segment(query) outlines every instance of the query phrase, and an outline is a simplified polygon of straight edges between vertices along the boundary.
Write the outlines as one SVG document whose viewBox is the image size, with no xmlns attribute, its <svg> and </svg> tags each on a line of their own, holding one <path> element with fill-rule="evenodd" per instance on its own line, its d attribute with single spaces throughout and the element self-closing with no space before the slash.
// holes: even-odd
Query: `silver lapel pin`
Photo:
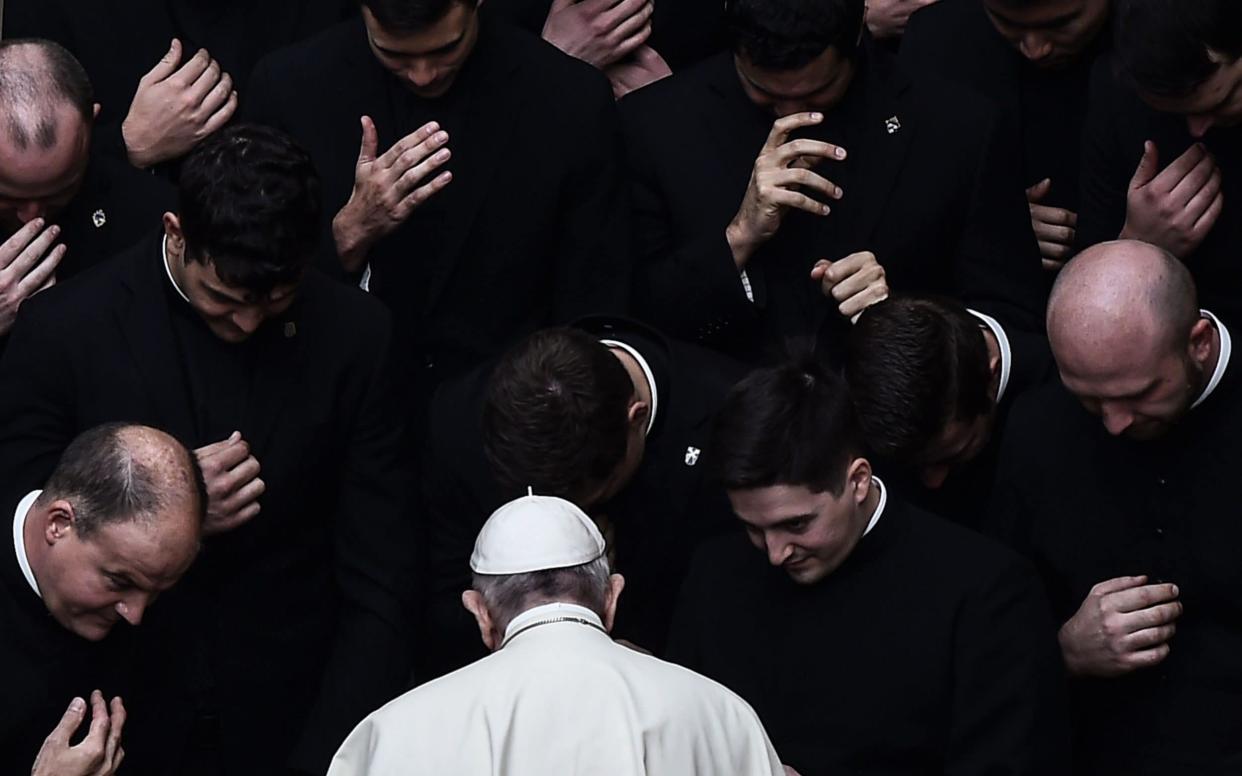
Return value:
<svg viewBox="0 0 1242 776">
<path fill-rule="evenodd" d="M 105 211 L 102 209 L 98 209 L 92 213 L 91 217 L 93 225 L 97 228 L 101 228 L 107 223 L 107 217 Z"/>
<path fill-rule="evenodd" d="M 696 465 L 701 454 L 701 450 L 698 448 L 693 446 L 689 446 L 686 451 L 684 461 L 687 466 L 692 466 Z"/>
<path fill-rule="evenodd" d="M 901 124 L 899 118 L 895 115 L 885 120 L 885 125 L 887 133 L 891 135 L 895 133 L 901 129 Z"/>
</svg>

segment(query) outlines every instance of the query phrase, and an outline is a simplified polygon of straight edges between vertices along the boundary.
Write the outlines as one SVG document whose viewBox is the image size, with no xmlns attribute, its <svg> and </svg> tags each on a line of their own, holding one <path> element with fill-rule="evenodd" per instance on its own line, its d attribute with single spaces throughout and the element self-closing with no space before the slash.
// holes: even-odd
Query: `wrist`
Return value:
<svg viewBox="0 0 1242 776">
<path fill-rule="evenodd" d="M 346 272 L 351 273 L 359 271 L 365 263 L 371 244 L 364 231 L 353 218 L 348 203 L 332 220 L 332 233 L 338 258 Z"/>
<path fill-rule="evenodd" d="M 133 136 L 133 132 L 129 127 L 129 121 L 122 121 L 121 130 L 122 140 L 125 147 L 127 158 L 132 166 L 139 169 L 145 169 L 156 163 L 149 151 L 143 147 Z"/>
<path fill-rule="evenodd" d="M 739 271 L 745 268 L 758 246 L 758 241 L 751 237 L 748 231 L 738 223 L 736 219 L 726 227 L 725 234 L 726 240 L 729 246 L 736 266 Z"/>
<path fill-rule="evenodd" d="M 1078 677 L 1084 675 L 1084 670 L 1074 645 L 1074 640 L 1070 628 L 1071 623 L 1067 621 L 1059 630 L 1057 635 L 1058 645 L 1063 664 L 1070 676 Z"/>
</svg>

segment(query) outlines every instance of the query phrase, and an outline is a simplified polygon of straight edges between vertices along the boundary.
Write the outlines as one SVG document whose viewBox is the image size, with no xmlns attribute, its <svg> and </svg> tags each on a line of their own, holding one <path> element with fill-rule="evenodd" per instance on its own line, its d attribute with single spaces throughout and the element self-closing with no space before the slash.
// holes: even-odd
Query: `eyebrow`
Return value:
<svg viewBox="0 0 1242 776">
<path fill-rule="evenodd" d="M 772 524 L 769 528 L 789 528 L 794 524 L 803 521 L 808 521 L 816 516 L 814 513 L 806 513 L 808 514 L 797 515 L 782 519 Z"/>
</svg>

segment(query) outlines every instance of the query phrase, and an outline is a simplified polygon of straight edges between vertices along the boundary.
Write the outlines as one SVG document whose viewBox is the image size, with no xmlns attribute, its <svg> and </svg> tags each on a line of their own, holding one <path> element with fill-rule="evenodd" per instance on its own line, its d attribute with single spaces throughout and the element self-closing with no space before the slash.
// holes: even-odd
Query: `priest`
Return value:
<svg viewBox="0 0 1242 776">
<path fill-rule="evenodd" d="M 563 499 L 529 495 L 510 502 L 493 513 L 479 533 L 470 562 L 474 580 L 461 599 L 476 621 L 483 641 L 493 655 L 405 694 L 366 718 L 349 736 L 332 761 L 328 776 L 404 773 L 477 775 L 607 773 L 619 776 L 763 775 L 783 776 L 784 771 L 754 711 L 731 691 L 698 675 L 616 643 L 609 637 L 624 579 L 609 572 L 604 538 L 587 514 Z"/>
</svg>

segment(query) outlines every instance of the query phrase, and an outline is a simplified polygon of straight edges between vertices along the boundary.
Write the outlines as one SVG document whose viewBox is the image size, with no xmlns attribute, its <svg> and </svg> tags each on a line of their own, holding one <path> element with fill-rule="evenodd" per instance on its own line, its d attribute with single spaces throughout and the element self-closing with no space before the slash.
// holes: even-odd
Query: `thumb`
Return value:
<svg viewBox="0 0 1242 776">
<path fill-rule="evenodd" d="M 1026 190 L 1028 203 L 1038 203 L 1049 194 L 1052 182 L 1050 178 L 1046 178 Z"/>
<path fill-rule="evenodd" d="M 182 43 L 174 37 L 167 52 L 146 75 L 149 79 L 155 81 L 160 81 L 175 73 L 180 63 L 182 52 Z"/>
<path fill-rule="evenodd" d="M 358 160 L 359 165 L 372 162 L 376 159 L 378 140 L 378 136 L 376 128 L 372 119 L 368 116 L 361 116 L 361 122 L 362 132 L 360 150 Z"/>
<path fill-rule="evenodd" d="M 48 737 L 49 741 L 63 742 L 66 746 L 73 735 L 82 723 L 86 708 L 86 703 L 81 697 L 75 697 L 70 703 L 62 717 Z"/>
<path fill-rule="evenodd" d="M 1158 149 L 1153 141 L 1145 141 L 1143 154 L 1131 182 L 1131 189 L 1139 188 L 1148 184 L 1155 178 L 1159 171 Z"/>
<path fill-rule="evenodd" d="M 828 271 L 831 267 L 833 262 L 821 259 L 814 264 L 811 271 L 811 279 L 817 281 L 823 281 L 827 276 Z"/>
</svg>

